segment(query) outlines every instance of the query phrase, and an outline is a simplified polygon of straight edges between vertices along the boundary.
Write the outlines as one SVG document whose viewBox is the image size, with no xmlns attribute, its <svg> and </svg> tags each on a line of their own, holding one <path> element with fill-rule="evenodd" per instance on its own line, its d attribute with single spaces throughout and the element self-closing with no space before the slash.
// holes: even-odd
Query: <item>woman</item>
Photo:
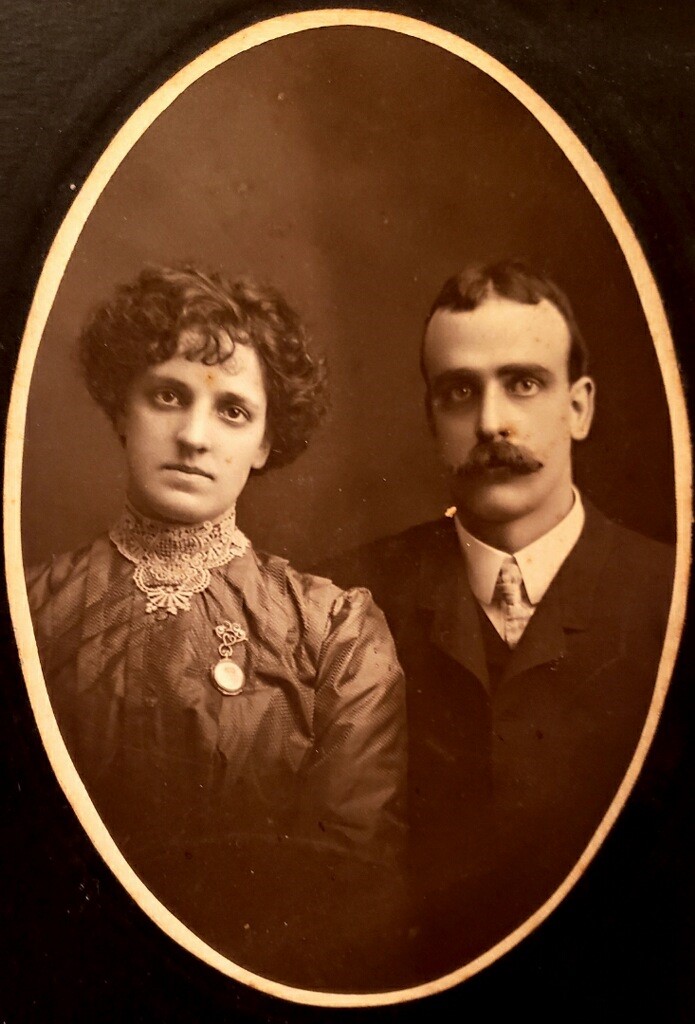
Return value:
<svg viewBox="0 0 695 1024">
<path fill-rule="evenodd" d="M 336 928 L 324 899 L 321 913 L 308 915 L 307 894 L 336 893 L 335 872 L 369 888 L 397 857 L 403 833 L 402 806 L 405 762 L 404 685 L 386 623 L 366 590 L 341 591 L 327 580 L 295 572 L 283 559 L 256 552 L 236 524 L 235 506 L 250 474 L 287 464 L 302 451 L 325 409 L 324 367 L 310 356 L 299 319 L 278 293 L 245 280 L 232 283 L 188 267 L 147 269 L 93 314 L 79 340 L 80 363 L 89 392 L 111 419 L 123 447 L 127 474 L 127 508 L 108 534 L 30 574 L 29 595 L 46 683 L 67 748 L 102 819 L 129 862 L 161 900 L 209 942 L 256 970 L 280 972 L 282 981 L 332 985 L 332 975 L 317 969 L 317 949 Z"/>
</svg>

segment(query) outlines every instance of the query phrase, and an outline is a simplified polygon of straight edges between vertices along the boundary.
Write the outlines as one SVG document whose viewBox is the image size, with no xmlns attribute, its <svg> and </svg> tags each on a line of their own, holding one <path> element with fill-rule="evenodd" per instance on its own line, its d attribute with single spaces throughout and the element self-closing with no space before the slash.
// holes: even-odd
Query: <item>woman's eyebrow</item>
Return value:
<svg viewBox="0 0 695 1024">
<path fill-rule="evenodd" d="M 160 388 L 170 388 L 183 394 L 188 398 L 194 397 L 196 391 L 195 387 L 175 375 L 166 374 L 158 372 L 156 367 L 152 367 L 148 373 L 150 386 Z M 259 412 L 261 407 L 260 403 L 242 390 L 215 390 L 213 385 L 208 393 L 212 393 L 215 403 L 219 405 L 228 404 L 244 405 L 250 412 Z"/>
<path fill-rule="evenodd" d="M 254 412 L 260 409 L 260 404 L 248 395 L 238 391 L 224 391 L 216 394 L 216 401 L 220 404 L 231 404 L 242 405 Z"/>
<path fill-rule="evenodd" d="M 166 387 L 182 391 L 188 394 L 191 393 L 191 388 L 187 383 L 176 377 L 158 373 L 154 368 L 148 372 L 149 383 L 154 386 L 161 387 Z"/>
</svg>

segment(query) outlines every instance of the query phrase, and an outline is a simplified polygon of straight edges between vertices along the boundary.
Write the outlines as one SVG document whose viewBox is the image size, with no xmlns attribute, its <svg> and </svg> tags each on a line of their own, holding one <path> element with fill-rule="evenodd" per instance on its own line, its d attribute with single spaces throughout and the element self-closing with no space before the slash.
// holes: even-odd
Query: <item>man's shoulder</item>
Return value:
<svg viewBox="0 0 695 1024">
<path fill-rule="evenodd" d="M 605 532 L 610 544 L 610 557 L 613 562 L 626 568 L 666 577 L 672 577 L 675 563 L 675 545 L 649 537 L 626 526 L 614 519 L 608 517 L 589 502 L 585 502 L 587 514 L 587 531 L 595 533 L 600 530 Z"/>
<path fill-rule="evenodd" d="M 412 554 L 419 555 L 440 547 L 443 542 L 455 537 L 455 529 L 452 518 L 440 517 L 439 519 L 413 525 L 397 533 L 382 537 L 361 546 L 355 550 L 378 561 L 387 561 L 393 558 L 402 558 Z"/>
<path fill-rule="evenodd" d="M 454 524 L 450 519 L 443 517 L 437 520 L 417 524 L 397 533 L 377 539 L 353 549 L 327 559 L 317 567 L 317 571 L 333 580 L 340 586 L 366 586 L 378 593 L 386 585 L 392 583 L 401 586 L 419 577 L 423 562 L 427 561 L 445 548 L 456 547 L 456 538 Z"/>
<path fill-rule="evenodd" d="M 589 582 L 595 600 L 608 610 L 618 611 L 635 625 L 640 624 L 646 636 L 653 635 L 654 628 L 663 629 L 671 602 L 675 572 L 675 546 L 646 536 L 606 516 L 589 505 L 584 533 L 577 546 L 576 554 L 572 562 L 574 583 Z"/>
</svg>

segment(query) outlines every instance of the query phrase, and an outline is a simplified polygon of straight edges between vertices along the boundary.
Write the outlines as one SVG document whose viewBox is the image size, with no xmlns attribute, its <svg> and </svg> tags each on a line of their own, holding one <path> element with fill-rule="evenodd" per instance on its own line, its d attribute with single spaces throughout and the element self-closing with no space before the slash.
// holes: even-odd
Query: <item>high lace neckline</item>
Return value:
<svg viewBox="0 0 695 1024">
<path fill-rule="evenodd" d="M 192 525 L 171 525 L 147 518 L 128 505 L 120 519 L 109 532 L 110 538 L 122 556 L 135 564 L 133 583 L 147 596 L 146 613 L 157 613 L 161 618 L 190 610 L 192 596 L 206 590 L 211 580 L 210 570 L 227 564 L 231 559 L 242 556 L 249 546 L 248 538 L 236 527 L 236 513 L 234 508 L 221 520 Z"/>
</svg>

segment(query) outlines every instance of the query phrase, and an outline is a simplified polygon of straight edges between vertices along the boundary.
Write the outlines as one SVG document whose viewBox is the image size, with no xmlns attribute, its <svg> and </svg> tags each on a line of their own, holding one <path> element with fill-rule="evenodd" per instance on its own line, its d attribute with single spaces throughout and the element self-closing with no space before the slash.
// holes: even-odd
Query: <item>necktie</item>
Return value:
<svg viewBox="0 0 695 1024">
<path fill-rule="evenodd" d="M 495 600 L 503 615 L 504 625 L 504 639 L 510 648 L 516 647 L 532 614 L 533 609 L 526 596 L 520 569 L 513 557 L 509 557 L 502 564 L 495 588 Z"/>
</svg>

